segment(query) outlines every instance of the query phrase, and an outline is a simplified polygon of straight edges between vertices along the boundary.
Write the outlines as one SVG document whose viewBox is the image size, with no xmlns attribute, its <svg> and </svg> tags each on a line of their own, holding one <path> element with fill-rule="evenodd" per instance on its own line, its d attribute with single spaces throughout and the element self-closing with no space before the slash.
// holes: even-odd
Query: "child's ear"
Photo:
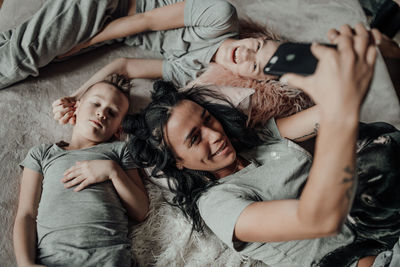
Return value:
<svg viewBox="0 0 400 267">
<path fill-rule="evenodd" d="M 121 136 L 122 136 L 123 132 L 122 126 L 120 126 L 116 132 L 115 134 L 114 132 L 114 137 L 118 140 L 120 140 Z"/>
</svg>

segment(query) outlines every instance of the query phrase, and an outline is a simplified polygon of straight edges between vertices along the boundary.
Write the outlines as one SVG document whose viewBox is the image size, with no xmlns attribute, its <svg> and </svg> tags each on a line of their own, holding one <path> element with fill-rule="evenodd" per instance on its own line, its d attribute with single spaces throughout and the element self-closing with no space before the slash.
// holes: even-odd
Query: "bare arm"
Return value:
<svg viewBox="0 0 400 267">
<path fill-rule="evenodd" d="M 137 169 L 128 170 L 127 172 L 123 171 L 117 163 L 115 163 L 114 172 L 110 175 L 110 179 L 112 182 L 121 199 L 123 204 L 127 210 L 130 217 L 135 220 L 139 222 L 143 221 L 147 216 L 148 211 L 149 207 L 149 202 L 147 194 L 140 177 Z"/>
<path fill-rule="evenodd" d="M 13 238 L 14 242 L 14 249 L 18 266 L 35 266 L 35 261 L 37 240 L 36 223 L 37 209 L 38 209 L 41 193 L 41 188 L 43 176 L 35 171 L 25 168 L 22 177 L 18 208 L 14 226 Z"/>
<path fill-rule="evenodd" d="M 72 55 L 82 49 L 104 41 L 115 39 L 150 31 L 157 31 L 166 30 L 184 27 L 184 11 L 185 1 L 184 1 L 151 10 L 146 12 L 123 17 L 117 19 L 112 21 L 100 32 L 95 36 L 87 41 L 78 45 L 65 54 L 61 55 L 60 58 Z"/>
<path fill-rule="evenodd" d="M 320 116 L 318 104 L 314 106 L 290 116 L 283 118 L 277 119 L 276 122 L 278 128 L 281 135 L 282 136 L 296 142 L 300 142 L 308 140 L 316 135 L 320 126 Z"/>
<path fill-rule="evenodd" d="M 90 161 L 86 161 L 78 162 L 64 173 L 64 177 L 61 181 L 65 183 L 64 187 L 69 188 L 75 186 L 74 191 L 79 192 L 91 184 L 99 183 L 104 181 L 111 180 L 124 206 L 127 210 L 129 217 L 140 222 L 146 218 L 149 206 L 148 196 L 137 169 L 132 169 L 125 172 L 119 165 L 119 164 L 111 160 L 92 160 Z"/>
<path fill-rule="evenodd" d="M 108 40 L 124 37 L 148 31 L 157 31 L 166 30 L 184 27 L 184 9 L 185 3 L 184 1 L 151 10 L 146 12 L 123 17 L 110 22 L 101 32 L 90 40 L 88 44 L 91 45 Z"/>
<path fill-rule="evenodd" d="M 69 97 L 63 97 L 54 101 L 52 105 L 53 109 L 54 119 L 58 121 L 62 124 L 70 123 L 75 124 L 73 109 L 76 102 L 77 97 L 92 85 L 103 80 L 109 75 L 114 73 L 121 74 L 129 78 L 149 78 L 151 79 L 162 78 L 162 60 L 158 59 L 145 59 L 123 58 L 118 58 L 101 69 L 97 72 L 75 92 Z"/>
<path fill-rule="evenodd" d="M 97 72 L 75 92 L 72 96 L 77 96 L 84 91 L 89 87 L 94 84 L 103 80 L 109 75 L 114 73 L 121 74 L 129 78 L 147 78 L 151 79 L 162 78 L 162 59 L 146 59 L 124 58 L 118 58 L 107 65 L 101 69 Z"/>
<path fill-rule="evenodd" d="M 342 35 L 338 41 L 338 50 L 320 46 L 313 46 L 312 51 L 320 60 L 315 74 L 308 77 L 293 75 L 284 76 L 291 85 L 302 89 L 312 97 L 319 107 L 320 130 L 317 139 L 314 159 L 305 188 L 298 200 L 283 200 L 264 202 L 257 202 L 246 207 L 237 220 L 234 233 L 237 240 L 263 242 L 296 240 L 322 237 L 338 233 L 351 207 L 356 183 L 355 166 L 355 147 L 360 107 L 368 88 L 372 77 L 376 55 L 376 47 L 369 42 L 369 35 L 363 26 L 357 25 L 353 34 L 348 26 L 342 27 Z"/>
<path fill-rule="evenodd" d="M 355 117 L 344 122 L 335 120 L 322 120 L 320 132 L 317 138 L 317 144 L 315 152 L 315 157 L 307 183 L 299 200 L 284 200 L 265 202 L 256 202 L 248 206 L 241 214 L 236 224 L 235 231 L 236 238 L 242 241 L 272 242 L 316 238 L 335 234 L 339 230 L 352 202 L 352 196 L 356 178 L 354 173 L 355 159 L 355 145 L 358 121 Z"/>
</svg>

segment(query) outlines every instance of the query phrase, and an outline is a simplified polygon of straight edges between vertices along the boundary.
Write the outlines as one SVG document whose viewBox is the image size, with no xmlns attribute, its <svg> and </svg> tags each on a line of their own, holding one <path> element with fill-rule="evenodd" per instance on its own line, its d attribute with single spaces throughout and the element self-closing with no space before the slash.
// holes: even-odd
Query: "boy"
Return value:
<svg viewBox="0 0 400 267">
<path fill-rule="evenodd" d="M 120 135 L 122 121 L 129 108 L 129 97 L 122 91 L 127 82 L 116 74 L 90 87 L 80 98 L 76 105 L 76 120 L 70 143 L 44 144 L 32 148 L 21 165 L 24 168 L 22 178 L 19 205 L 14 226 L 14 245 L 18 266 L 33 266 L 38 263 L 49 266 L 130 266 L 131 262 L 130 243 L 128 239 L 128 221 L 126 215 L 137 221 L 144 221 L 148 210 L 148 198 L 140 177 L 127 149 L 124 142 L 111 142 Z"/>
</svg>

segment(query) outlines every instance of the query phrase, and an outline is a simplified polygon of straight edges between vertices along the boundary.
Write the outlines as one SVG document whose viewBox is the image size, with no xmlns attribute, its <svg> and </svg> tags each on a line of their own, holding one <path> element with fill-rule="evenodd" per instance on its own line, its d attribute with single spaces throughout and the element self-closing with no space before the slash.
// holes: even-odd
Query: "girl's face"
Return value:
<svg viewBox="0 0 400 267">
<path fill-rule="evenodd" d="M 268 77 L 274 77 L 263 74 L 263 69 L 276 50 L 279 45 L 279 41 L 265 40 L 261 38 L 248 38 L 239 40 L 228 39 L 220 46 L 215 55 L 214 59 L 217 64 L 220 64 L 234 73 L 240 76 L 256 79 L 264 79 Z"/>
<path fill-rule="evenodd" d="M 129 102 L 126 96 L 112 85 L 105 83 L 97 83 L 77 102 L 76 119 L 76 124 L 74 128 L 74 133 L 87 140 L 96 143 L 108 141 L 111 137 L 119 131 L 123 119 L 129 108 Z"/>
<path fill-rule="evenodd" d="M 222 178 L 230 173 L 225 174 L 236 160 L 236 153 L 230 141 L 226 135 L 222 126 L 208 111 L 194 102 L 187 100 L 183 100 L 179 105 L 174 108 L 170 117 L 164 129 L 166 141 L 171 148 L 177 160 L 177 166 L 180 170 L 184 167 L 190 169 L 208 171 L 213 173 Z"/>
</svg>

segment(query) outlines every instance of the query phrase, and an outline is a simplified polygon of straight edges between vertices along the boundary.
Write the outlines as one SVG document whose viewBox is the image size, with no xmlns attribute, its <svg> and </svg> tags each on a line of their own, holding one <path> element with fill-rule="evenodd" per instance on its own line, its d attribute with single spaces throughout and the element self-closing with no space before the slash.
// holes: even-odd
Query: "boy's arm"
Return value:
<svg viewBox="0 0 400 267">
<path fill-rule="evenodd" d="M 123 170 L 118 163 L 112 160 L 92 160 L 86 161 L 78 162 L 64 173 L 64 178 L 60 181 L 65 183 L 64 187 L 69 188 L 75 186 L 74 191 L 78 192 L 90 185 L 93 184 L 111 180 L 124 206 L 127 210 L 129 217 L 140 222 L 146 218 L 149 207 L 149 202 L 147 194 L 137 169 Z"/>
<path fill-rule="evenodd" d="M 114 172 L 111 173 L 110 178 L 113 184 L 121 199 L 123 204 L 127 210 L 129 216 L 139 222 L 143 221 L 147 216 L 149 208 L 149 202 L 147 194 L 138 171 L 138 169 L 133 169 L 125 171 L 116 163 L 114 161 Z"/>
<path fill-rule="evenodd" d="M 184 27 L 184 11 L 185 1 L 161 7 L 142 13 L 135 14 L 130 16 L 125 16 L 112 21 L 100 32 L 95 36 L 87 41 L 78 45 L 65 54 L 59 56 L 62 58 L 74 54 L 82 49 L 104 41 L 120 38 L 145 32 L 150 31 L 157 31 L 166 30 Z"/>
<path fill-rule="evenodd" d="M 18 208 L 14 226 L 13 238 L 14 242 L 14 249 L 18 266 L 35 266 L 36 248 L 37 241 L 36 220 L 37 212 L 41 195 L 41 188 L 43 177 L 40 173 L 24 167 L 24 169 L 22 177 Z"/>
</svg>

